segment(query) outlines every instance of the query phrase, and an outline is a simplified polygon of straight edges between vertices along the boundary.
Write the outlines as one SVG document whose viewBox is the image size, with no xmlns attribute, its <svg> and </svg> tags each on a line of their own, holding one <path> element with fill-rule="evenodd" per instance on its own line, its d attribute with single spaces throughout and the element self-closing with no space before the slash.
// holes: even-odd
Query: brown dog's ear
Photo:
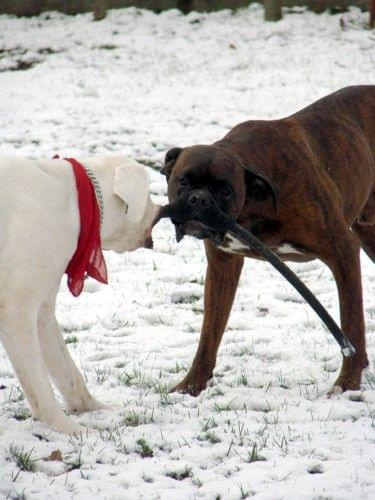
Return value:
<svg viewBox="0 0 375 500">
<path fill-rule="evenodd" d="M 273 206 L 276 213 L 277 210 L 278 199 L 279 197 L 278 192 L 275 186 L 264 176 L 253 169 L 247 168 L 245 174 L 245 178 L 247 189 L 248 196 L 258 201 L 264 201 L 270 197 L 272 197 Z"/>
<path fill-rule="evenodd" d="M 164 162 L 164 166 L 161 168 L 160 173 L 166 176 L 168 181 L 171 174 L 174 165 L 183 149 L 181 148 L 176 147 L 169 150 L 166 154 Z"/>
</svg>

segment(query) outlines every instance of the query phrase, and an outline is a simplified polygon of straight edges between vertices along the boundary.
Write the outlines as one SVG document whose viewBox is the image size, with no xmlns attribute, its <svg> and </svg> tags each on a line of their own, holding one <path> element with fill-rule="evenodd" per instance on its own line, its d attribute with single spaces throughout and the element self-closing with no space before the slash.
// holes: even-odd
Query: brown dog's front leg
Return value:
<svg viewBox="0 0 375 500">
<path fill-rule="evenodd" d="M 183 380 L 171 390 L 187 393 L 196 396 L 206 388 L 207 382 L 211 377 L 216 363 L 217 352 L 229 317 L 244 261 L 243 257 L 227 254 L 215 248 L 209 241 L 205 241 L 206 252 L 208 263 L 205 282 L 204 303 L 204 319 L 198 348 L 192 366 Z"/>
</svg>

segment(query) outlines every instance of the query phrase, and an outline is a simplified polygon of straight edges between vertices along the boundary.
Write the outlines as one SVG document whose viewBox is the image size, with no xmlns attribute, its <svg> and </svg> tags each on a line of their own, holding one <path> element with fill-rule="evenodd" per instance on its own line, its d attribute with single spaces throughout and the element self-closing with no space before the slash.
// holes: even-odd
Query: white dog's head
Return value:
<svg viewBox="0 0 375 500">
<path fill-rule="evenodd" d="M 144 166 L 127 157 L 118 155 L 101 155 L 91 159 L 88 166 L 93 166 L 94 174 L 98 173 L 98 179 L 102 187 L 104 203 L 104 218 L 101 233 L 103 250 L 112 250 L 119 253 L 135 250 L 140 247 L 152 248 L 151 230 L 161 208 L 152 202 L 149 192 L 149 174 Z"/>
</svg>

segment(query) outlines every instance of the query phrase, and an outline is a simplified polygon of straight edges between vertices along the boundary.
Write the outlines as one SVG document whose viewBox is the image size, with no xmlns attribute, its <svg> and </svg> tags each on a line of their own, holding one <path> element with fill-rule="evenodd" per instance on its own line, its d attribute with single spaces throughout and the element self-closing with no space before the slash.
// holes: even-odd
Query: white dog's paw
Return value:
<svg viewBox="0 0 375 500">
<path fill-rule="evenodd" d="M 77 436 L 86 435 L 88 431 L 87 428 L 75 423 L 75 422 L 63 413 L 62 414 L 51 418 L 48 416 L 44 418 L 40 416 L 37 417 L 33 416 L 34 420 L 42 421 L 48 425 L 52 429 L 58 432 L 66 434 L 72 434 Z"/>
<path fill-rule="evenodd" d="M 94 398 L 91 398 L 86 404 L 86 410 L 83 411 L 91 411 L 108 410 L 112 408 L 110 406 L 105 404 Z"/>
<path fill-rule="evenodd" d="M 61 433 L 73 435 L 78 436 L 83 436 L 89 433 L 89 429 L 76 423 L 67 417 L 67 420 L 61 421 L 56 421 L 49 423 L 50 427 L 56 431 Z"/>
<path fill-rule="evenodd" d="M 58 432 L 71 435 L 79 436 L 83 436 L 88 434 L 91 432 L 86 427 L 76 424 L 73 422 L 69 422 L 71 423 L 66 424 L 68 423 L 53 425 L 51 423 L 51 427 Z"/>
<path fill-rule="evenodd" d="M 73 404 L 69 405 L 69 410 L 77 414 L 82 413 L 103 410 L 107 410 L 111 409 L 111 406 L 109 406 L 103 403 L 92 397 L 91 398 L 85 401 L 83 401 L 79 404 Z"/>
</svg>

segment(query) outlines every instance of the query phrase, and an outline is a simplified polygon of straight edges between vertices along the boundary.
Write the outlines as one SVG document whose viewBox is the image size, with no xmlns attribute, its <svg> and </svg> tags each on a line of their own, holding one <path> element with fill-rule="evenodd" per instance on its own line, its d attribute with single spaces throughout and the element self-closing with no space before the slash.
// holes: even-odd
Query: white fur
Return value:
<svg viewBox="0 0 375 500">
<path fill-rule="evenodd" d="M 33 417 L 44 421 L 59 432 L 76 433 L 81 430 L 57 405 L 50 381 L 51 377 L 70 409 L 78 412 L 96 410 L 105 407 L 90 395 L 82 376 L 71 358 L 55 318 L 55 302 L 60 280 L 76 248 L 80 226 L 75 181 L 71 165 L 63 160 L 32 160 L 15 156 L 0 156 L 1 194 L 0 199 L 0 338 L 15 370 L 32 409 Z M 101 187 L 104 203 L 104 216 L 101 232 L 103 249 L 121 252 L 135 249 L 143 245 L 151 230 L 151 224 L 159 208 L 153 204 L 148 193 L 149 180 L 145 168 L 130 159 L 119 155 L 102 155 L 80 161 L 92 170 Z"/>
<path fill-rule="evenodd" d="M 223 251 L 227 252 L 228 253 L 243 253 L 247 251 L 248 249 L 246 246 L 237 239 L 232 236 L 233 235 L 226 234 L 226 238 L 228 241 L 228 246 L 226 247 L 222 246 L 218 247 Z"/>
<path fill-rule="evenodd" d="M 303 252 L 300 251 L 295 248 L 292 244 L 288 243 L 283 243 L 283 245 L 277 248 L 276 251 L 279 254 L 293 254 L 304 255 Z"/>
<path fill-rule="evenodd" d="M 225 247 L 223 246 L 218 247 L 223 251 L 229 253 L 242 254 L 249 250 L 245 245 L 231 235 L 226 234 L 226 238 L 228 241 L 228 246 Z M 292 244 L 288 243 L 284 243 L 276 249 L 276 253 L 281 255 L 288 254 L 293 254 L 304 255 L 302 251 L 297 250 Z"/>
<path fill-rule="evenodd" d="M 147 171 L 140 165 L 136 162 L 126 164 L 116 169 L 114 178 L 113 189 L 114 193 L 119 196 L 122 200 L 133 200 L 127 208 L 127 217 L 130 222 L 135 223 L 139 223 L 143 216 L 148 199 L 149 180 Z M 137 196 L 133 195 L 137 192 Z"/>
</svg>

